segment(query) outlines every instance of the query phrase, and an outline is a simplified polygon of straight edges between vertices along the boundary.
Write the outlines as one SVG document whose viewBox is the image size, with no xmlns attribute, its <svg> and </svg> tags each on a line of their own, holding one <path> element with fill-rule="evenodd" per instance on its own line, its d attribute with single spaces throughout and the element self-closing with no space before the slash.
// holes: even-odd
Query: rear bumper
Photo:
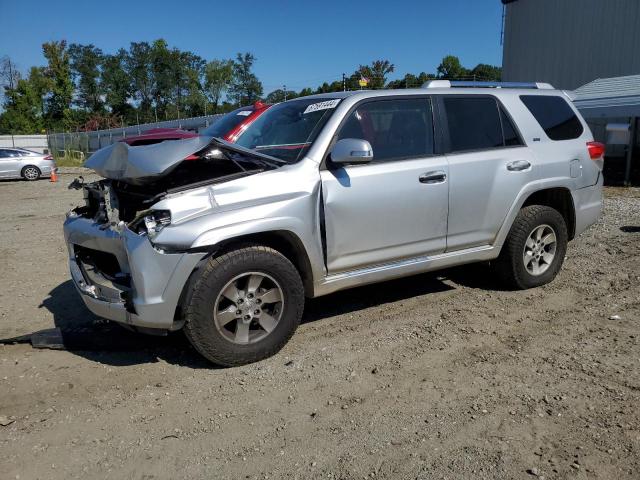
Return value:
<svg viewBox="0 0 640 480">
<path fill-rule="evenodd" d="M 600 173 L 598 180 L 595 185 L 571 191 L 575 210 L 575 236 L 579 235 L 590 226 L 596 223 L 602 211 L 603 199 L 602 201 L 603 179 L 602 173 Z"/>
<path fill-rule="evenodd" d="M 94 314 L 114 321 L 138 327 L 168 330 L 176 329 L 175 314 L 183 288 L 198 262 L 204 257 L 205 253 L 163 253 L 155 248 L 146 236 L 140 236 L 124 227 L 120 233 L 90 220 L 71 213 L 64 224 L 64 232 L 68 250 L 71 277 L 85 304 Z M 104 274 L 94 266 L 88 267 L 77 253 L 82 249 L 88 249 L 112 255 L 114 265 L 112 269 L 118 271 L 116 281 L 111 274 Z"/>
</svg>

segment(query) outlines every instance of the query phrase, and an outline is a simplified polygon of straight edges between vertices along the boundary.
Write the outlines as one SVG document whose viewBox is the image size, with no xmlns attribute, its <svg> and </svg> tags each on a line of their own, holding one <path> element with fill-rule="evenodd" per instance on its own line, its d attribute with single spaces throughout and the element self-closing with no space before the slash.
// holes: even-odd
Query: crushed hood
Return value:
<svg viewBox="0 0 640 480">
<path fill-rule="evenodd" d="M 213 139 L 204 135 L 188 139 L 167 141 L 151 145 L 137 146 L 130 146 L 123 142 L 117 142 L 99 150 L 89 157 L 85 163 L 85 167 L 92 169 L 102 176 L 114 180 L 119 180 L 134 184 L 142 184 L 168 174 L 174 168 L 190 155 L 204 149 Z"/>
</svg>

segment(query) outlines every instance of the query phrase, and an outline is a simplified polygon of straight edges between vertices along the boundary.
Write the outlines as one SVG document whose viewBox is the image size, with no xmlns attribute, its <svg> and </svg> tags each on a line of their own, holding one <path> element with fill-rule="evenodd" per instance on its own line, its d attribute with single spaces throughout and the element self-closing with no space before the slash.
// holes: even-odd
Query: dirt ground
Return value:
<svg viewBox="0 0 640 480">
<path fill-rule="evenodd" d="M 72 177 L 63 176 L 61 183 L 0 182 L 0 408 L 0 479 L 130 478 L 135 479 L 385 478 L 390 479 L 519 478 L 640 479 L 640 189 L 606 189 L 605 214 L 599 223 L 569 245 L 568 257 L 559 277 L 549 286 L 522 292 L 502 291 L 483 265 L 464 267 L 334 294 L 308 303 L 301 328 L 281 353 L 266 361 L 240 368 L 214 369 L 199 357 L 179 333 L 165 338 L 136 335 L 97 319 L 85 309 L 69 280 L 61 227 L 65 212 L 80 201 L 80 192 L 65 189 Z M 35 349 L 28 343 L 11 344 L 6 340 L 56 326 L 63 329 L 68 350 Z"/>
</svg>

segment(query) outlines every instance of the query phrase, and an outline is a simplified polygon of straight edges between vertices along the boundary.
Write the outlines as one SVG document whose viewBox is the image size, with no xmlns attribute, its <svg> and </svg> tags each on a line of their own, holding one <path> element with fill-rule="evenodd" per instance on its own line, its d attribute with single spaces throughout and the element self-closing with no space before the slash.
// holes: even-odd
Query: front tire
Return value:
<svg viewBox="0 0 640 480">
<path fill-rule="evenodd" d="M 187 337 L 197 351 L 213 363 L 224 366 L 236 366 L 255 362 L 271 356 L 278 352 L 292 336 L 300 322 L 304 305 L 304 291 L 300 275 L 292 263 L 278 251 L 264 246 L 250 246 L 228 252 L 223 255 L 209 259 L 206 265 L 192 282 L 186 302 L 184 331 Z"/>
<path fill-rule="evenodd" d="M 21 174 L 22 178 L 23 178 L 28 181 L 35 181 L 39 179 L 41 175 L 41 172 L 39 168 L 33 165 L 27 165 L 22 169 Z"/>
<path fill-rule="evenodd" d="M 549 283 L 555 278 L 561 267 L 565 257 L 568 241 L 567 227 L 563 217 L 558 211 L 548 206 L 536 205 L 531 205 L 520 210 L 513 224 L 499 257 L 495 263 L 496 272 L 506 286 L 515 289 L 525 289 L 532 288 Z"/>
</svg>

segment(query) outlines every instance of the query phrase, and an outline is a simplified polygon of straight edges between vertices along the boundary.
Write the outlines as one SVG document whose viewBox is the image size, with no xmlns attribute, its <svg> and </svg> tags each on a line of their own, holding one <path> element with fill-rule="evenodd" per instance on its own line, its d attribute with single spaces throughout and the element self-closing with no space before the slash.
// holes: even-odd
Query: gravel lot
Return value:
<svg viewBox="0 0 640 480">
<path fill-rule="evenodd" d="M 0 182 L 0 252 L 4 263 L 0 277 L 0 421 L 0 479 L 137 478 L 301 478 L 563 478 L 640 479 L 640 189 L 607 189 L 604 219 L 571 244 L 562 274 L 550 285 L 525 292 L 503 292 L 480 264 L 343 292 L 308 302 L 302 326 L 284 350 L 274 358 L 242 368 L 214 369 L 201 360 L 180 334 L 160 338 L 136 335 L 91 316 L 69 282 L 61 226 L 66 211 L 80 201 L 80 192 L 65 189 L 72 177 L 63 175 L 60 183 Z M 8 344 L 7 339 L 58 326 L 64 330 L 68 350 L 35 349 L 28 343 Z"/>
</svg>

